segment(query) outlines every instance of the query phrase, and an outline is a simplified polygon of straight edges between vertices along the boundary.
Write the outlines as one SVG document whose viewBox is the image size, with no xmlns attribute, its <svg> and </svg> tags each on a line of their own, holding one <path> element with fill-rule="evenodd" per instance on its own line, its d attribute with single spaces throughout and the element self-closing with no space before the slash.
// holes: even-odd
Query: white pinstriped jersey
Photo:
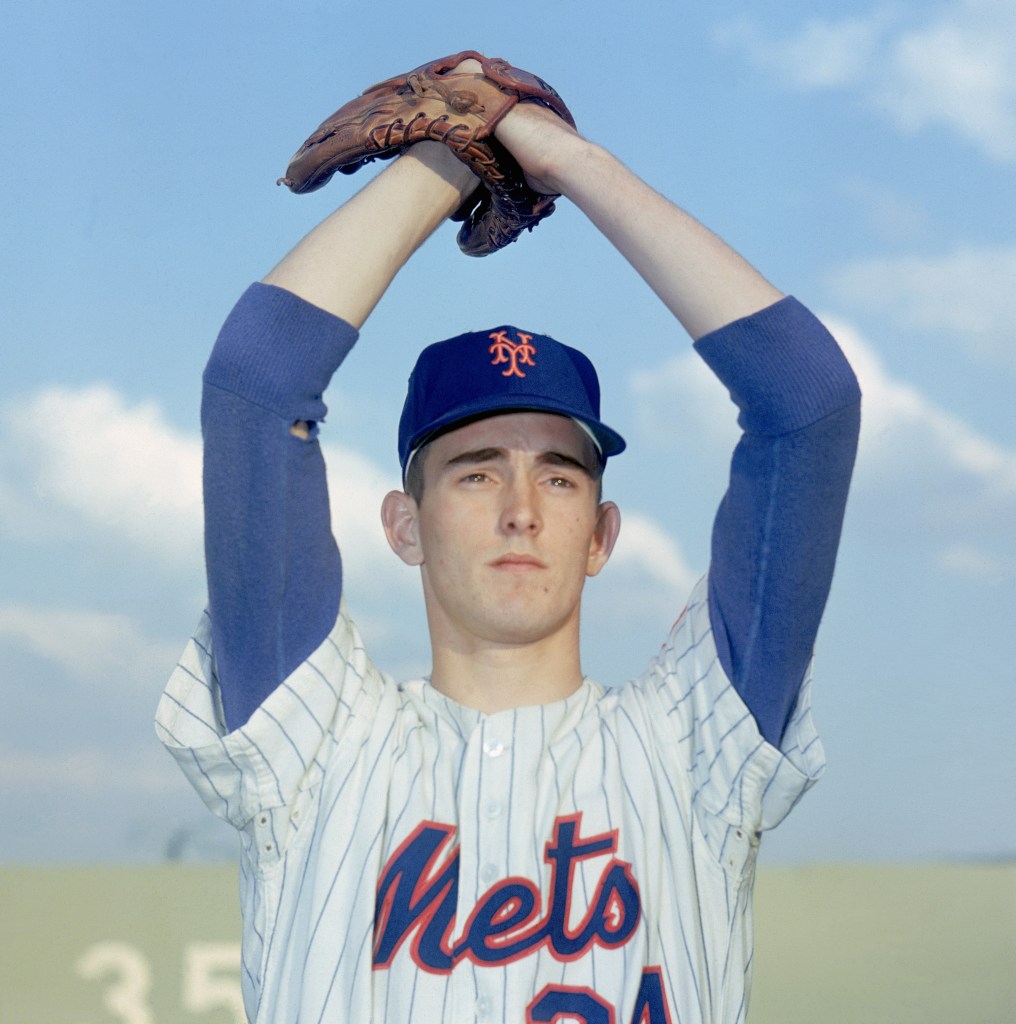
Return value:
<svg viewBox="0 0 1016 1024">
<path fill-rule="evenodd" d="M 243 984 L 248 1015 L 259 1024 L 349 1022 L 577 1021 L 587 1024 L 689 1024 L 745 1020 L 752 959 L 751 896 L 759 832 L 777 824 L 821 773 L 825 758 L 811 721 L 807 678 L 780 751 L 767 744 L 716 659 L 703 580 L 657 658 L 639 679 L 613 690 L 588 680 L 566 701 L 485 715 L 455 704 L 421 680 L 399 685 L 373 667 L 343 606 L 330 637 L 270 696 L 244 727 L 225 735 L 206 616 L 168 684 L 157 714 L 158 733 L 211 809 L 238 827 L 242 836 Z"/>
</svg>

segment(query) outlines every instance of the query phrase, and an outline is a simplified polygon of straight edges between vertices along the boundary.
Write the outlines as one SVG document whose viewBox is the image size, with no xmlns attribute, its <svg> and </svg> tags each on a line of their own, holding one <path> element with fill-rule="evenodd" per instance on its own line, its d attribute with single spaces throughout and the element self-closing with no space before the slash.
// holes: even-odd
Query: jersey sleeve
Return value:
<svg viewBox="0 0 1016 1024">
<path fill-rule="evenodd" d="M 346 615 L 344 603 L 335 624 L 314 652 L 279 684 L 241 726 L 231 729 L 223 712 L 213 625 L 205 613 L 167 684 L 156 713 L 156 733 L 211 811 L 239 829 L 252 829 L 262 847 L 258 857 L 268 862 L 283 854 L 290 835 L 311 822 L 314 795 L 321 785 L 327 764 L 337 746 L 352 747 L 367 734 L 381 701 L 395 690 L 390 680 L 380 674 L 366 654 L 359 633 Z"/>
<path fill-rule="evenodd" d="M 327 413 L 322 397 L 333 373 L 354 344 L 358 333 L 347 323 L 280 288 L 256 283 L 241 297 L 222 328 L 204 373 L 202 405 L 204 460 L 205 545 L 211 630 L 225 722 L 231 730 L 246 722 L 257 707 L 321 642 L 335 623 L 341 595 L 341 559 L 331 531 L 325 468 L 316 429 Z M 297 420 L 311 423 L 310 437 L 304 441 L 289 431 Z"/>
<path fill-rule="evenodd" d="M 709 577 L 709 605 L 719 660 L 768 741 L 777 746 L 791 716 L 807 668 L 830 588 L 857 443 L 860 419 L 860 393 L 855 376 L 833 337 L 803 305 L 789 297 L 758 313 L 699 339 L 696 348 L 727 388 L 738 410 L 743 433 L 732 458 L 729 484 L 714 521 Z"/>
<path fill-rule="evenodd" d="M 695 587 L 688 603 L 647 672 L 633 684 L 634 699 L 643 702 L 642 722 L 669 768 L 669 786 L 687 787 L 690 806 L 706 839 L 718 860 L 753 835 L 777 826 L 825 771 L 825 754 L 812 718 L 810 670 L 796 689 L 791 715 L 777 745 L 766 741 L 755 718 L 719 661 L 710 609 L 708 578 Z"/>
</svg>

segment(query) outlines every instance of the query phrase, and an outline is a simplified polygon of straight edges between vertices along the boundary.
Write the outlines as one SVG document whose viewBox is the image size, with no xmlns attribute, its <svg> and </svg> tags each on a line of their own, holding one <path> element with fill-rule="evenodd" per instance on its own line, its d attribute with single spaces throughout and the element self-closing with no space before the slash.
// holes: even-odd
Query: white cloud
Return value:
<svg viewBox="0 0 1016 1024">
<path fill-rule="evenodd" d="M 923 438 L 923 449 L 931 448 L 936 464 L 967 474 L 993 489 L 1016 498 L 1016 455 L 978 433 L 964 421 L 934 404 L 916 388 L 889 376 L 873 347 L 851 326 L 832 317 L 826 317 L 825 322 L 847 354 L 864 391 L 864 428 L 861 443 L 866 458 L 910 462 L 921 455 L 900 443 L 904 432 L 919 432 Z"/>
<path fill-rule="evenodd" d="M 725 457 L 737 441 L 736 410 L 725 388 L 693 349 L 685 349 L 657 366 L 632 373 L 629 379 L 629 389 L 636 411 L 638 428 L 642 436 L 669 446 L 687 440 L 687 422 L 695 423 L 694 446 L 699 449 L 708 448 L 711 456 Z"/>
<path fill-rule="evenodd" d="M 658 597 L 669 607 L 684 599 L 693 587 L 699 575 L 688 564 L 680 544 L 649 517 L 636 513 L 625 513 L 622 517 L 622 529 L 610 562 L 610 570 L 619 569 L 635 573 L 649 586 L 653 586 Z"/>
<path fill-rule="evenodd" d="M 872 345 L 854 327 L 829 315 L 823 319 L 847 353 L 864 391 L 861 443 L 848 517 L 851 528 L 867 538 L 890 537 L 894 543 L 922 548 L 921 556 L 957 575 L 993 582 L 1016 573 L 1012 526 L 1016 519 L 1016 454 L 985 436 L 959 417 L 937 405 L 914 386 L 890 376 Z M 683 473 L 700 479 L 725 467 L 737 434 L 729 398 L 695 354 L 687 352 L 632 377 L 633 392 L 647 439 L 663 438 L 678 454 Z M 660 557 L 647 542 L 645 565 Z"/>
<path fill-rule="evenodd" d="M 582 604 L 583 670 L 608 685 L 615 685 L 642 672 L 649 652 L 656 650 L 683 607 L 701 572 L 690 568 L 681 544 L 648 515 L 622 510 L 621 532 L 610 561 L 601 574 L 587 582 Z"/>
<path fill-rule="evenodd" d="M 812 18 L 795 35 L 779 40 L 771 38 L 750 18 L 744 17 L 721 26 L 716 33 L 717 41 L 725 46 L 741 50 L 758 66 L 778 73 L 796 87 L 806 89 L 829 88 L 852 84 L 862 76 L 873 58 L 885 29 L 886 18 L 881 15 L 845 19 L 834 23 Z"/>
<path fill-rule="evenodd" d="M 1016 7 L 1009 3 L 986 0 L 968 0 L 945 7 L 939 17 L 924 27 L 900 35 L 890 46 L 890 58 L 883 80 L 872 84 L 877 100 L 896 116 L 902 127 L 913 131 L 934 124 L 945 124 L 982 148 L 990 157 L 1007 162 L 1016 161 Z"/>
<path fill-rule="evenodd" d="M 346 578 L 357 593 L 388 593 L 392 587 L 418 587 L 418 573 L 405 566 L 389 547 L 381 525 L 380 510 L 384 494 L 401 486 L 400 480 L 363 455 L 349 449 L 334 445 L 324 445 L 324 452 L 328 468 L 333 530 L 341 545 Z"/>
<path fill-rule="evenodd" d="M 406 566 L 389 547 L 381 525 L 380 510 L 383 497 L 388 491 L 400 488 L 400 480 L 363 455 L 335 445 L 324 445 L 324 452 L 328 468 L 333 530 L 342 550 L 345 592 L 353 615 L 369 649 L 387 671 L 399 678 L 415 677 L 429 671 L 430 661 L 419 568 Z"/>
<path fill-rule="evenodd" d="M 76 679 L 111 689 L 135 690 L 139 683 L 162 678 L 175 661 L 183 644 L 157 642 L 146 636 L 138 625 L 126 615 L 86 610 L 7 604 L 0 606 L 0 637 L 10 645 L 19 646 L 56 665 Z"/>
<path fill-rule="evenodd" d="M 6 528 L 23 536 L 44 537 L 67 522 L 67 514 L 93 528 L 112 532 L 165 563 L 192 565 L 200 554 L 201 507 L 200 500 L 200 448 L 198 440 L 174 431 L 153 402 L 130 405 L 119 393 L 104 384 L 78 389 L 50 386 L 24 400 L 11 404 L 4 412 L 0 451 L 5 473 L 0 488 L 6 513 Z"/>
<path fill-rule="evenodd" d="M 48 387 L 5 408 L 0 423 L 0 495 L 6 532 L 42 542 L 70 528 L 113 532 L 147 556 L 200 573 L 202 515 L 201 492 L 201 450 L 199 437 L 176 430 L 153 402 L 130 403 L 110 386 L 98 384 L 82 388 Z M 380 523 L 381 497 L 400 482 L 368 459 L 348 449 L 333 445 L 325 448 L 332 488 L 333 526 L 341 542 L 348 573 L 363 586 L 374 590 L 394 585 L 406 576 L 387 544 Z"/>
<path fill-rule="evenodd" d="M 99 384 L 77 389 L 52 385 L 7 406 L 0 414 L 0 530 L 16 543 L 28 540 L 42 550 L 72 538 L 77 551 L 108 550 L 111 537 L 117 550 L 133 549 L 156 575 L 168 568 L 194 577 L 195 588 L 203 587 L 202 558 L 201 454 L 199 437 L 174 429 L 154 402 L 131 403 L 110 386 Z M 424 658 L 419 644 L 407 652 L 403 630 L 407 620 L 422 620 L 418 571 L 404 566 L 388 546 L 380 522 L 380 502 L 387 491 L 399 486 L 399 480 L 362 455 L 337 445 L 324 446 L 331 486 L 332 527 L 342 547 L 346 586 L 362 629 L 381 647 L 388 647 L 417 666 Z M 137 679 L 142 672 L 161 679 L 179 654 L 180 642 L 160 646 L 144 636 L 131 617 L 86 610 L 11 605 L 0 606 L 0 638 L 61 666 L 74 677 L 90 681 Z M 391 607 L 401 607 L 400 622 L 392 622 Z"/>
<path fill-rule="evenodd" d="M 833 292 L 849 303 L 878 312 L 906 327 L 946 332 L 964 342 L 980 355 L 1016 370 L 1016 347 L 1012 343 L 1012 326 L 1016 321 L 1016 245 L 976 248 L 968 245 L 946 255 L 931 257 L 910 256 L 862 260 L 841 268 L 830 275 L 829 284 Z"/>
<path fill-rule="evenodd" d="M 875 8 L 868 15 L 837 20 L 811 19 L 795 33 L 777 39 L 747 18 L 723 26 L 716 35 L 719 43 L 739 50 L 758 66 L 776 73 L 794 87 L 804 89 L 847 88 L 856 90 L 870 105 L 891 117 L 902 130 L 909 132 L 936 125 L 945 126 L 971 142 L 994 160 L 1016 162 L 1016 5 L 995 0 L 966 0 L 935 6 L 919 25 L 903 25 L 896 5 Z"/>
<path fill-rule="evenodd" d="M 826 322 L 850 359 L 864 391 L 863 424 L 854 493 L 865 534 L 892 533 L 901 543 L 926 545 L 937 563 L 962 576 L 998 580 L 1016 573 L 1011 525 L 1016 521 L 1016 453 L 982 435 L 962 419 L 936 405 L 916 388 L 889 375 L 870 344 L 851 326 L 827 317 Z"/>
</svg>

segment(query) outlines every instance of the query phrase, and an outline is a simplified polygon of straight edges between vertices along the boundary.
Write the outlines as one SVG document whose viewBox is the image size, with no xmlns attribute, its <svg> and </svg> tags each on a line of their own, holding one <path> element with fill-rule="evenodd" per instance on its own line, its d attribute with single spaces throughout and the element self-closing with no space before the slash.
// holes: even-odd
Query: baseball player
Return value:
<svg viewBox="0 0 1016 1024">
<path fill-rule="evenodd" d="M 220 333 L 203 380 L 208 607 L 159 704 L 157 731 L 210 808 L 238 829 L 242 842 L 243 989 L 251 1021 L 542 1022 L 661 1024 L 744 1021 L 752 966 L 751 892 L 760 834 L 780 821 L 821 773 L 825 760 L 810 717 L 809 660 L 831 579 L 857 439 L 860 392 L 833 338 L 801 304 L 779 292 L 723 242 L 544 106 L 521 102 L 500 120 L 495 133 L 537 192 L 570 199 L 633 265 L 688 333 L 736 402 L 743 432 L 715 523 L 710 568 L 641 677 L 608 689 L 583 675 L 579 655 L 579 610 L 584 580 L 604 569 L 620 527 L 619 508 L 599 494 L 604 465 L 624 449 L 624 440 L 601 419 L 597 376 L 587 356 L 530 328 L 498 325 L 425 347 L 413 371 L 397 438 L 406 488 L 385 497 L 381 520 L 395 555 L 420 569 L 433 656 L 430 677 L 396 683 L 365 652 L 343 589 L 318 438 L 325 389 L 381 295 L 424 240 L 475 192 L 478 179 L 447 144 L 421 141 L 406 150 L 242 296 Z M 468 62 L 449 76 L 476 74 Z"/>
</svg>

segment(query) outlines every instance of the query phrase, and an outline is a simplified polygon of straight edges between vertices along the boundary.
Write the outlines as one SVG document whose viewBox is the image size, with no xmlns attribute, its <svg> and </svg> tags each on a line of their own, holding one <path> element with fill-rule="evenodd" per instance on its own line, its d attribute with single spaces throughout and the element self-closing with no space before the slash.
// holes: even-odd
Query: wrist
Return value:
<svg viewBox="0 0 1016 1024">
<path fill-rule="evenodd" d="M 466 164 L 455 156 L 448 146 L 441 142 L 433 141 L 426 141 L 415 144 L 400 156 L 399 162 L 407 165 L 414 165 L 430 178 L 430 185 L 457 198 L 456 206 L 475 190 L 479 180 Z"/>
<path fill-rule="evenodd" d="M 581 160 L 582 151 L 590 144 L 554 112 L 538 103 L 519 103 L 499 122 L 494 133 L 521 166 L 530 185 L 535 191 L 547 194 L 562 194 L 570 161 Z"/>
</svg>

